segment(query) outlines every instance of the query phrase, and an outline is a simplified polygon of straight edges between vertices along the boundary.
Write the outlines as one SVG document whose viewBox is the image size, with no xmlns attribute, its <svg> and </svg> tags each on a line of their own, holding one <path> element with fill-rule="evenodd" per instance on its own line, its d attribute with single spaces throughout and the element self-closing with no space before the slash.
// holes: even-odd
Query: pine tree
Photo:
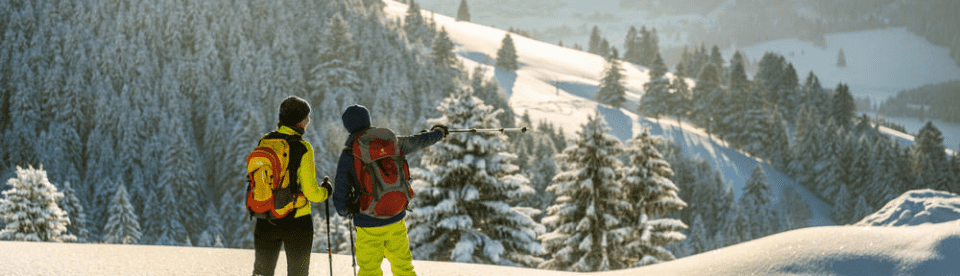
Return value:
<svg viewBox="0 0 960 276">
<path fill-rule="evenodd" d="M 682 63 L 679 63 L 676 68 L 677 69 L 674 74 L 674 78 L 670 85 L 673 92 L 668 99 L 668 105 L 672 111 L 670 114 L 676 117 L 678 124 L 682 118 L 688 118 L 688 113 L 692 104 L 692 95 L 688 85 L 686 82 L 686 76 L 684 72 L 684 67 Z"/>
<path fill-rule="evenodd" d="M 556 158 L 565 169 L 554 178 L 555 183 L 547 189 L 557 197 L 556 204 L 548 208 L 548 216 L 543 219 L 544 224 L 554 230 L 540 237 L 552 258 L 540 265 L 542 269 L 564 270 L 582 272 L 604 271 L 625 268 L 633 264 L 624 242 L 629 238 L 631 228 L 620 216 L 630 209 L 631 204 L 622 198 L 623 190 L 620 184 L 622 164 L 619 157 L 623 150 L 620 141 L 610 134 L 606 122 L 597 114 L 588 117 L 587 122 L 578 133 L 578 138 Z"/>
<path fill-rule="evenodd" d="M 808 225 L 807 221 L 813 216 L 809 206 L 798 191 L 792 187 L 788 187 L 783 190 L 779 210 L 783 210 L 781 226 L 780 231 L 787 231 L 805 227 Z"/>
<path fill-rule="evenodd" d="M 496 60 L 496 67 L 499 68 L 510 71 L 514 71 L 518 69 L 517 52 L 512 39 L 509 33 L 504 36 L 502 41 L 501 48 L 498 50 Z"/>
<path fill-rule="evenodd" d="M 743 230 L 749 234 L 751 238 L 758 238 L 775 233 L 780 229 L 778 222 L 779 213 L 778 215 L 774 208 L 773 201 L 774 195 L 767 181 L 767 177 L 762 165 L 758 164 L 753 171 L 746 184 L 743 189 L 743 193 L 740 199 L 739 203 L 742 213 L 742 217 L 748 221 L 748 228 Z"/>
<path fill-rule="evenodd" d="M 640 49 L 639 38 L 637 29 L 633 26 L 631 26 L 624 40 L 624 53 L 623 60 L 632 63 L 639 64 Z"/>
<path fill-rule="evenodd" d="M 596 98 L 600 103 L 607 104 L 618 108 L 625 100 L 626 87 L 622 83 L 624 78 L 623 71 L 624 70 L 621 64 L 621 61 L 615 58 L 609 58 L 603 72 L 602 71 L 603 77 L 600 81 L 600 89 L 597 93 Z"/>
<path fill-rule="evenodd" d="M 689 244 L 692 251 L 691 254 L 696 254 L 708 251 L 714 249 L 711 238 L 708 234 L 705 226 L 700 214 L 696 214 L 690 228 L 690 233 L 687 238 L 685 242 Z"/>
<path fill-rule="evenodd" d="M 11 189 L 3 191 L 3 197 L 0 201 L 0 218 L 5 226 L 0 232 L 0 240 L 47 242 L 75 242 L 77 238 L 69 233 L 67 227 L 70 223 L 69 214 L 65 212 L 57 205 L 57 201 L 63 196 L 47 178 L 47 174 L 41 166 L 38 170 L 29 165 L 26 169 L 16 166 L 16 173 L 17 177 L 7 180 L 7 184 Z"/>
<path fill-rule="evenodd" d="M 435 68 L 452 68 L 459 63 L 453 51 L 454 49 L 454 45 L 444 27 L 441 30 L 433 40 L 431 55 Z"/>
<path fill-rule="evenodd" d="M 546 188 L 550 185 L 558 170 L 554 157 L 557 153 L 555 144 L 550 136 L 551 132 L 542 135 L 543 129 L 538 127 L 538 129 L 542 133 L 535 136 L 535 143 L 532 154 L 534 158 L 530 160 L 531 163 L 528 177 L 531 186 L 536 192 L 531 201 L 534 204 L 530 205 L 540 210 L 544 210 L 555 201 L 553 194 L 546 192 Z"/>
<path fill-rule="evenodd" d="M 600 45 L 602 39 L 598 26 L 595 25 L 592 29 L 591 32 L 589 39 L 587 51 L 589 53 L 597 54 L 599 53 Z"/>
<path fill-rule="evenodd" d="M 639 114 L 651 115 L 658 119 L 662 113 L 665 115 L 671 113 L 671 108 L 669 105 L 669 98 L 671 97 L 670 82 L 665 76 L 667 69 L 658 53 L 653 66 L 649 71 L 650 77 L 650 81 L 644 84 L 645 93 L 641 100 L 640 106 L 637 112 Z"/>
<path fill-rule="evenodd" d="M 677 195 L 678 187 L 668 178 L 674 174 L 669 164 L 665 161 L 656 147 L 664 142 L 662 138 L 651 136 L 646 129 L 639 136 L 629 141 L 626 151 L 630 160 L 630 167 L 625 169 L 625 176 L 623 182 L 623 189 L 627 201 L 633 205 L 633 215 L 628 216 L 627 223 L 635 227 L 634 236 L 630 238 L 627 246 L 640 259 L 633 265 L 638 266 L 647 265 L 675 259 L 675 255 L 663 248 L 668 244 L 684 240 L 685 236 L 680 231 L 688 228 L 678 219 L 663 217 L 665 214 L 682 210 L 688 205 Z"/>
<path fill-rule="evenodd" d="M 142 236 L 140 226 L 138 220 L 139 220 L 131 203 L 124 184 L 121 183 L 118 187 L 114 197 L 110 204 L 109 211 L 109 218 L 104 228 L 105 234 L 102 240 L 106 243 L 123 244 L 137 244 Z"/>
<path fill-rule="evenodd" d="M 833 100 L 833 110 L 830 117 L 842 128 L 846 129 L 850 127 L 852 123 L 852 119 L 855 118 L 856 106 L 853 98 L 849 91 L 849 87 L 841 82 L 837 87 Z"/>
<path fill-rule="evenodd" d="M 697 76 L 697 84 L 692 91 L 693 93 L 693 105 L 691 111 L 692 118 L 699 126 L 707 128 L 708 133 L 712 133 L 713 129 L 714 109 L 714 103 L 719 102 L 722 93 L 720 88 L 721 82 L 719 69 L 711 63 L 707 63 Z"/>
<path fill-rule="evenodd" d="M 840 160 L 840 152 L 841 150 L 840 141 L 836 139 L 822 139 L 821 151 L 818 158 L 814 159 L 815 164 L 813 167 L 812 175 L 814 175 L 815 190 L 820 196 L 820 197 L 828 202 L 833 202 L 841 183 L 842 170 Z M 829 137 L 842 137 L 841 131 L 832 121 L 827 123 L 822 132 Z"/>
<path fill-rule="evenodd" d="M 87 229 L 87 220 L 85 211 L 70 182 L 65 182 L 63 185 L 63 196 L 58 202 L 58 204 L 66 214 L 70 222 L 67 226 L 67 232 L 77 238 L 77 242 L 83 243 L 86 242 L 90 235 L 89 229 Z"/>
<path fill-rule="evenodd" d="M 845 54 L 843 49 L 841 47 L 838 52 L 837 63 L 836 67 L 843 68 L 847 66 L 847 64 Z"/>
<path fill-rule="evenodd" d="M 949 165 L 943 141 L 943 136 L 939 129 L 931 122 L 927 122 L 918 132 L 911 150 L 910 166 L 916 178 L 915 188 L 930 188 L 945 191 L 949 191 L 953 189 L 950 184 Z"/>
<path fill-rule="evenodd" d="M 852 215 L 853 217 L 853 204 L 851 195 L 846 184 L 841 184 L 839 189 L 835 197 L 833 204 L 833 210 L 832 217 L 834 221 L 838 224 L 848 224 L 851 220 Z"/>
<path fill-rule="evenodd" d="M 867 203 L 863 195 L 858 196 L 855 204 L 850 222 L 854 223 L 859 221 L 873 213 L 873 209 Z"/>
<path fill-rule="evenodd" d="M 470 22 L 470 15 L 469 8 L 467 4 L 466 0 L 461 0 L 461 2 L 458 9 L 456 20 L 459 21 L 463 21 Z"/>
<path fill-rule="evenodd" d="M 414 208 L 408 220 L 411 246 L 414 258 L 462 262 L 534 267 L 543 261 L 538 256 L 544 253 L 540 242 L 536 240 L 536 235 L 544 232 L 544 227 L 530 218 L 538 213 L 535 209 L 516 205 L 520 201 L 534 193 L 527 178 L 520 174 L 514 162 L 517 156 L 502 151 L 507 148 L 505 138 L 501 135 L 476 133 L 471 135 L 452 135 L 436 145 L 426 149 L 421 161 L 424 169 L 414 170 L 412 185 L 417 196 L 410 203 Z M 454 128 L 499 128 L 498 113 L 475 96 L 467 88 L 445 99 L 438 108 L 444 117 L 427 120 L 428 124 L 442 124 Z"/>
</svg>

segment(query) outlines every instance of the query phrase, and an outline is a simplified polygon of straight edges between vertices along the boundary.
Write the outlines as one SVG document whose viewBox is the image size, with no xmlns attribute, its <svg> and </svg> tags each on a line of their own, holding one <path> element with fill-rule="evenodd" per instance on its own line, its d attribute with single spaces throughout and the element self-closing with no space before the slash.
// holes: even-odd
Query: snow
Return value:
<svg viewBox="0 0 960 276">
<path fill-rule="evenodd" d="M 866 217 L 854 225 L 857 226 L 913 226 L 927 224 L 935 224 L 960 220 L 960 196 L 946 192 L 927 189 L 919 190 L 908 191 L 899 197 L 889 202 L 881 209 L 873 214 Z"/>
<path fill-rule="evenodd" d="M 837 226 L 807 228 L 791 231 L 672 261 L 638 268 L 588 274 L 609 276 L 634 275 L 952 275 L 960 269 L 960 221 L 896 227 Z M 4 260 L 4 265 L 0 266 L 0 275 L 248 275 L 252 269 L 254 255 L 253 250 L 159 246 L 8 242 L 0 242 L 0 259 Z M 515 275 L 535 276 L 587 274 L 500 266 L 413 260 L 415 271 L 420 275 L 458 275 L 462 276 Z M 329 275 L 329 256 L 315 252 L 311 257 L 311 275 Z M 333 255 L 334 275 L 351 275 L 351 260 L 349 255 Z M 276 275 L 286 275 L 284 254 L 280 254 Z M 386 275 L 393 275 L 386 260 L 381 267 Z"/>
<path fill-rule="evenodd" d="M 949 49 L 931 43 L 902 27 L 825 35 L 825 47 L 820 47 L 809 42 L 796 39 L 786 39 L 766 42 L 744 47 L 735 47 L 724 52 L 724 56 L 732 56 L 733 52 L 739 50 L 752 60 L 759 60 L 765 52 L 778 52 L 793 64 L 801 79 L 805 78 L 808 72 L 813 71 L 818 77 L 824 88 L 835 88 L 840 81 L 849 85 L 851 94 L 856 98 L 870 97 L 873 103 L 877 104 L 901 91 L 915 88 L 929 84 L 935 84 L 960 79 L 960 68 L 949 56 Z M 847 66 L 842 68 L 836 66 L 840 48 L 844 50 Z"/>
<path fill-rule="evenodd" d="M 708 161 L 714 169 L 722 173 L 727 184 L 732 186 L 736 200 L 740 197 L 743 188 L 754 167 L 761 161 L 728 147 L 721 141 L 713 139 L 703 130 L 686 123 L 677 124 L 676 120 L 664 118 L 658 121 L 651 118 L 642 118 L 634 113 L 644 90 L 642 85 L 650 80 L 646 67 L 624 65 L 624 84 L 628 91 L 622 109 L 598 104 L 594 98 L 599 88 L 599 81 L 606 62 L 602 57 L 596 55 L 530 39 L 517 35 L 512 35 L 518 55 L 519 69 L 515 72 L 496 69 L 492 65 L 506 31 L 469 22 L 457 22 L 452 18 L 438 14 L 432 14 L 437 23 L 447 31 L 465 68 L 474 69 L 479 63 L 486 72 L 487 78 L 496 78 L 501 89 L 505 91 L 516 114 L 528 112 L 534 123 L 544 120 L 562 127 L 567 137 L 573 137 L 596 111 L 604 118 L 610 128 L 610 133 L 624 142 L 639 134 L 646 125 L 652 135 L 659 135 L 678 144 L 686 155 L 698 157 Z M 808 222 L 809 226 L 835 225 L 830 216 L 832 207 L 784 174 L 765 164 L 764 170 L 775 196 L 774 204 L 778 204 L 780 195 L 789 186 L 800 192 L 810 207 L 813 214 Z M 387 0 L 386 15 L 402 18 L 406 13 L 407 5 Z"/>
</svg>

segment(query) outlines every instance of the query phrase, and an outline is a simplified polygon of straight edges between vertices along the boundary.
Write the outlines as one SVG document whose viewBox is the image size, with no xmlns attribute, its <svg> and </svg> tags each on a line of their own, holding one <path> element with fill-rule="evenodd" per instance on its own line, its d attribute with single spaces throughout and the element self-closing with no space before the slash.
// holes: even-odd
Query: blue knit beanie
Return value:
<svg viewBox="0 0 960 276">
<path fill-rule="evenodd" d="M 364 106 L 360 105 L 352 105 L 345 110 L 342 115 L 342 119 L 344 127 L 351 133 L 353 133 L 370 127 L 371 123 L 370 116 L 368 110 Z"/>
</svg>

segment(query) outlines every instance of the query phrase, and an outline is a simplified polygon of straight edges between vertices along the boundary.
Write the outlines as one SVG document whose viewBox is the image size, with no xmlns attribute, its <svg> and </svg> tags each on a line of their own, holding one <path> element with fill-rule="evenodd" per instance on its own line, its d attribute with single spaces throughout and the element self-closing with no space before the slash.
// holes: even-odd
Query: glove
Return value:
<svg viewBox="0 0 960 276">
<path fill-rule="evenodd" d="M 321 183 L 320 187 L 325 188 L 327 191 L 327 196 L 332 195 L 333 189 L 333 187 L 332 187 L 328 177 L 326 175 Z"/>
<path fill-rule="evenodd" d="M 330 183 L 325 181 L 326 182 L 321 183 L 320 187 L 324 188 L 327 190 L 327 194 L 332 196 L 333 188 Z"/>
<path fill-rule="evenodd" d="M 434 125 L 431 129 L 431 131 L 438 131 L 438 129 L 441 133 L 443 138 L 444 138 L 449 134 L 449 130 L 447 126 L 438 124 L 439 125 Z"/>
</svg>

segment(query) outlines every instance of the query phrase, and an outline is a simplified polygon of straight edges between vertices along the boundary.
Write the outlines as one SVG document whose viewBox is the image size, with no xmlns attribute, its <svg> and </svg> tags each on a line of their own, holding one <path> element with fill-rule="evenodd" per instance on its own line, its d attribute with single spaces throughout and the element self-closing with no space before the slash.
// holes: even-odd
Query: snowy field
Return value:
<svg viewBox="0 0 960 276">
<path fill-rule="evenodd" d="M 817 75 L 824 88 L 835 88 L 840 81 L 849 85 L 851 94 L 856 98 L 869 96 L 875 105 L 903 90 L 960 79 L 960 69 L 949 55 L 949 49 L 931 43 L 904 28 L 885 29 L 825 35 L 826 47 L 822 48 L 811 43 L 794 39 L 777 40 L 731 50 L 724 52 L 725 57 L 731 56 L 734 50 L 742 51 L 751 60 L 759 61 L 765 52 L 778 52 L 793 64 L 802 83 L 811 70 Z M 843 49 L 846 58 L 847 66 L 842 68 L 836 66 L 839 49 Z"/>
<path fill-rule="evenodd" d="M 960 265 L 960 219 L 960 196 L 928 190 L 919 190 L 906 193 L 855 226 L 812 227 L 786 232 L 672 261 L 640 268 L 594 273 L 576 273 L 485 265 L 426 261 L 413 261 L 414 266 L 419 275 L 481 276 L 500 275 L 544 276 L 551 275 L 595 275 L 616 276 L 639 275 L 959 275 Z M 0 275 L 249 275 L 254 257 L 253 250 L 160 246 L 13 242 L 0 242 Z M 311 275 L 330 275 L 329 256 L 315 252 L 311 257 Z M 352 275 L 349 255 L 333 255 L 333 275 Z M 276 275 L 285 275 L 285 258 L 281 253 Z M 382 266 L 385 275 L 393 275 L 386 260 Z M 904 225 L 893 227 L 876 226 L 871 221 L 880 222 L 884 225 Z"/>
</svg>

